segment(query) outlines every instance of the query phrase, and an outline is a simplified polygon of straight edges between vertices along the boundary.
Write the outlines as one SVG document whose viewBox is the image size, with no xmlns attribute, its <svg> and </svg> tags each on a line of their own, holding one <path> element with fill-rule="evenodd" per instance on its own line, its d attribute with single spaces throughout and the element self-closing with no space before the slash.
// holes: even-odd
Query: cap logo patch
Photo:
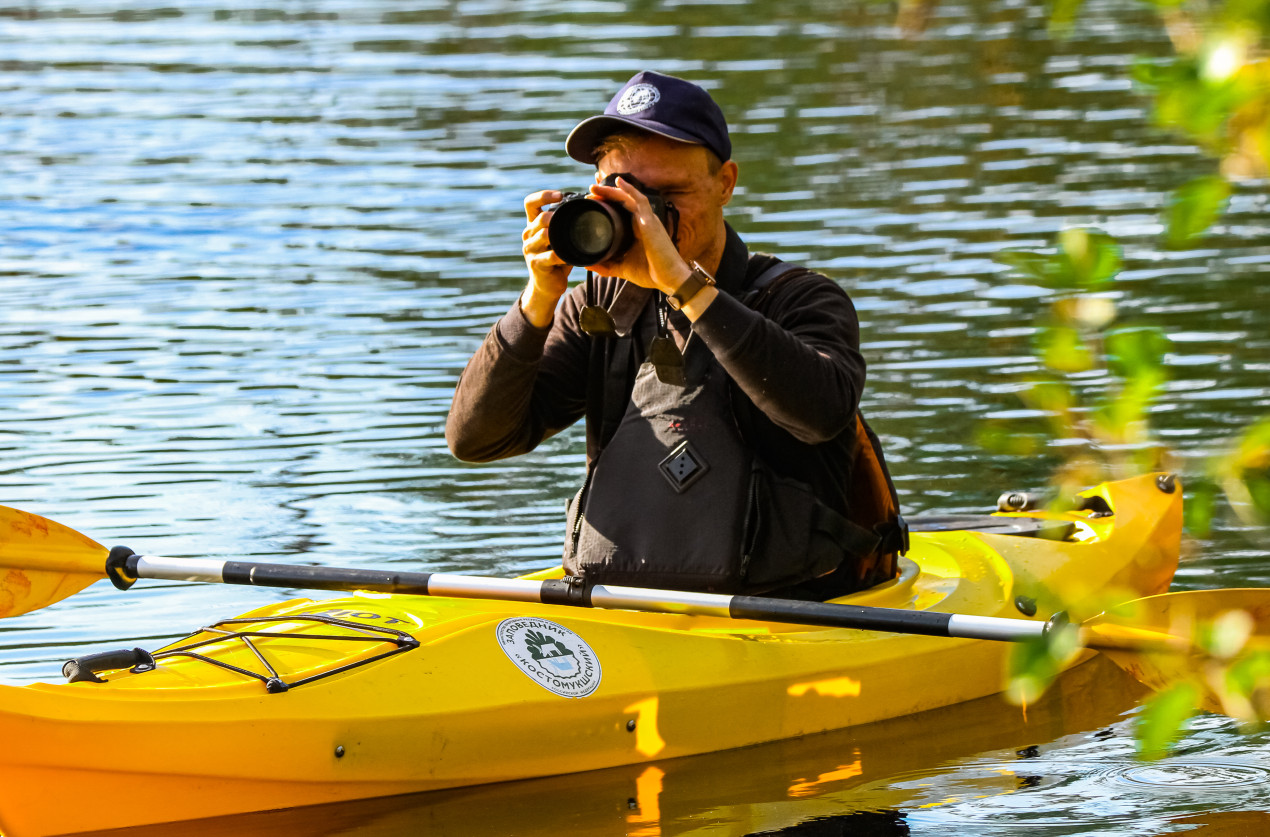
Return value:
<svg viewBox="0 0 1270 837">
<path fill-rule="evenodd" d="M 660 93 L 656 87 L 647 83 L 642 83 L 633 86 L 626 90 L 616 106 L 617 113 L 621 115 L 632 115 L 649 109 L 659 101 Z"/>
</svg>

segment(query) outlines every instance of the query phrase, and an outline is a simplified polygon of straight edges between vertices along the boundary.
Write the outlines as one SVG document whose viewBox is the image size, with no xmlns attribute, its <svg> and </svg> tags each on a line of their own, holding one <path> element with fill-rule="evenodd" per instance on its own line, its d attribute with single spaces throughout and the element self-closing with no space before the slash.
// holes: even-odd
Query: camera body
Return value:
<svg viewBox="0 0 1270 837">
<path fill-rule="evenodd" d="M 632 215 L 620 205 L 590 197 L 587 193 L 566 193 L 560 202 L 551 207 L 553 214 L 548 224 L 548 237 L 552 250 L 566 263 L 583 267 L 605 262 L 623 255 L 635 241 Z M 654 213 L 671 233 L 669 219 L 673 208 L 657 190 L 646 187 L 630 173 L 608 175 L 602 185 L 614 186 L 618 177 L 632 184 L 648 198 Z"/>
</svg>

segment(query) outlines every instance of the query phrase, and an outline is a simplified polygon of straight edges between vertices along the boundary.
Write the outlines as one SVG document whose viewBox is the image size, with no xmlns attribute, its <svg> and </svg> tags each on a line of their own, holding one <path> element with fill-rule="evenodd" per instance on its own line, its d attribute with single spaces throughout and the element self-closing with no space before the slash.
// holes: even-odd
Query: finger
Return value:
<svg viewBox="0 0 1270 837">
<path fill-rule="evenodd" d="M 547 211 L 540 214 L 529 222 L 522 232 L 522 239 L 527 240 L 538 232 L 547 228 L 554 211 Z"/>
<path fill-rule="evenodd" d="M 562 267 L 568 267 L 556 257 L 554 253 L 549 252 L 532 255 L 527 260 L 531 273 L 538 276 L 549 276 L 557 274 Z"/>
<path fill-rule="evenodd" d="M 527 255 L 540 253 L 550 251 L 550 245 L 546 228 L 535 229 L 531 227 L 526 229 L 526 235 L 524 239 L 523 250 Z"/>
<path fill-rule="evenodd" d="M 542 257 L 549 257 L 542 263 L 550 266 L 560 266 L 566 264 L 554 251 L 551 247 L 547 232 L 544 228 L 526 240 L 522 248 L 526 259 L 532 259 L 536 262 Z"/>
<path fill-rule="evenodd" d="M 561 192 L 556 190 L 547 190 L 534 193 L 527 196 L 524 201 L 527 220 L 533 222 L 541 212 L 543 206 L 553 203 L 558 202 L 563 196 Z"/>
<path fill-rule="evenodd" d="M 628 191 L 616 186 L 597 185 L 591 186 L 591 194 L 600 199 L 618 203 L 629 211 L 636 211 L 639 205 L 638 198 L 644 196 L 636 190 Z M 619 179 L 619 183 L 625 182 Z"/>
</svg>

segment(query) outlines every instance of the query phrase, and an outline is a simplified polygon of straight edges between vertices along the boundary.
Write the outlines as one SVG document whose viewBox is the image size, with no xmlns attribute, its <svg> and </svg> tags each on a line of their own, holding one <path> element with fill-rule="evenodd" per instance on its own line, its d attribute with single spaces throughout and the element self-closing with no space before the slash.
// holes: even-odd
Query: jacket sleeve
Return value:
<svg viewBox="0 0 1270 837">
<path fill-rule="evenodd" d="M 536 328 L 525 319 L 518 302 L 491 329 L 459 378 L 446 425 L 446 441 L 455 458 L 472 462 L 488 462 L 525 453 L 534 449 L 539 443 L 576 422 L 585 413 L 589 339 L 578 327 L 579 285 L 565 296 L 549 329 Z"/>
<path fill-rule="evenodd" d="M 859 324 L 855 309 L 846 293 L 833 281 L 816 273 L 780 281 L 773 287 L 769 300 L 755 311 L 727 294 L 720 294 L 693 327 L 738 386 L 769 419 L 805 444 L 821 444 L 851 428 L 865 382 L 865 363 L 859 347 Z"/>
</svg>

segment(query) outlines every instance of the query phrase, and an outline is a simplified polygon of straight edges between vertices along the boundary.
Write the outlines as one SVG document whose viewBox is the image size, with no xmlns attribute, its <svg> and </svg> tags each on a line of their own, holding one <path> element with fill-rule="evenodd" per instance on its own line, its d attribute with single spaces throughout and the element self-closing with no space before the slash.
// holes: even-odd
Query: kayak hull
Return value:
<svg viewBox="0 0 1270 837">
<path fill-rule="evenodd" d="M 543 605 L 366 594 L 322 601 L 296 600 L 260 609 L 242 618 L 261 637 L 212 641 L 187 654 L 161 656 L 154 671 L 109 673 L 105 682 L 0 687 L 0 829 L 9 837 L 35 837 L 468 786 L 582 771 L 735 748 L 881 721 L 1000 692 L 1008 647 L 1005 643 L 751 622 L 697 616 L 589 610 Z M 1093 592 L 1114 589 L 1122 599 L 1163 592 L 1176 569 L 1181 490 L 1164 491 L 1152 477 L 1098 487 L 1114 514 L 1066 513 L 1077 537 L 1060 542 L 969 532 L 917 533 L 900 580 L 846 599 L 852 603 L 1020 618 L 1034 601 L 1038 620 L 1050 617 L 1054 601 L 1091 601 Z M 316 616 L 408 634 L 419 645 L 379 658 L 392 643 L 319 639 L 343 629 L 304 620 Z M 212 664 L 210 658 L 246 670 L 262 659 L 292 688 L 270 693 L 261 680 Z M 66 788 L 76 805 L 48 805 L 49 787 Z"/>
</svg>

